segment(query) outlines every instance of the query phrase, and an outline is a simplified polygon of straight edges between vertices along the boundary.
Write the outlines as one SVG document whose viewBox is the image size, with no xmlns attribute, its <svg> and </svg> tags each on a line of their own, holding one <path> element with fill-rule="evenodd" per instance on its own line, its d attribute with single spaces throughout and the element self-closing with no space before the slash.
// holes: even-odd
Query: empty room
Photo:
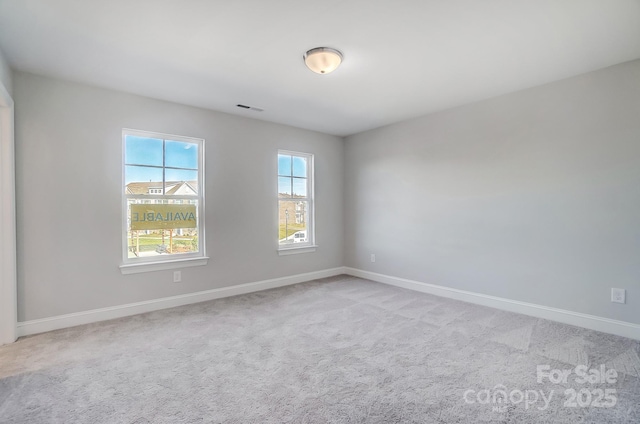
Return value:
<svg viewBox="0 0 640 424">
<path fill-rule="evenodd" d="M 349 0 L 305 1 L 0 0 L 0 424 L 88 423 L 640 423 L 640 0 Z"/>
</svg>

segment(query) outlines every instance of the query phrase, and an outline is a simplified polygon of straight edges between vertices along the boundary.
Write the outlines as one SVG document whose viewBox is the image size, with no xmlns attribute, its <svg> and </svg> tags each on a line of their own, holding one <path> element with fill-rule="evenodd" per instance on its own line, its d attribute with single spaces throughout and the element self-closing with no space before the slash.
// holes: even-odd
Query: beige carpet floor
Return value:
<svg viewBox="0 0 640 424">
<path fill-rule="evenodd" d="M 640 342 L 516 314 L 418 293 L 347 276 L 340 276 L 267 291 L 218 300 L 27 337 L 0 348 L 0 423 L 473 423 L 640 423 Z"/>
</svg>

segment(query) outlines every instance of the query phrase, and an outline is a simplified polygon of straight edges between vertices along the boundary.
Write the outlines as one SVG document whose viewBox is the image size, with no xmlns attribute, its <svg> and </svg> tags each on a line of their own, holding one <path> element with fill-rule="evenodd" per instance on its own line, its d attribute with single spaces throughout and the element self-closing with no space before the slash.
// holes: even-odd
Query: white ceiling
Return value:
<svg viewBox="0 0 640 424">
<path fill-rule="evenodd" d="M 223 0 L 0 0 L 0 46 L 12 68 L 162 99 L 343 136 L 376 127 L 640 58 L 640 0 Z M 345 54 L 342 66 L 331 75 L 318 75 L 306 69 L 301 58 L 306 50 L 322 46 L 337 48 Z M 239 103 L 262 108 L 264 112 L 248 111 L 235 107 Z"/>
</svg>

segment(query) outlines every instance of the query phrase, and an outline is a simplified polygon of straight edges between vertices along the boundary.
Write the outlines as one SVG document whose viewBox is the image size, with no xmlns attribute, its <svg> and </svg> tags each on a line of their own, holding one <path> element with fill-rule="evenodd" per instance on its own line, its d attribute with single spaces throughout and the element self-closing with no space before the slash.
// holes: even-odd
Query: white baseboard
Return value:
<svg viewBox="0 0 640 424">
<path fill-rule="evenodd" d="M 490 307 L 572 325 L 638 340 L 640 340 L 640 325 L 571 311 L 497 297 L 410 280 L 347 267 L 344 268 L 346 274 L 416 291 Z"/>
<path fill-rule="evenodd" d="M 320 278 L 324 278 L 342 274 L 346 274 L 412 290 L 536 317 L 630 338 L 640 340 L 640 325 L 586 314 L 492 296 L 380 274 L 348 267 L 339 267 L 324 270 L 221 288 L 152 300 L 86 311 L 29 321 L 18 322 L 17 333 L 19 337 L 65 328 L 144 313 L 174 307 L 296 284 Z"/>
<path fill-rule="evenodd" d="M 102 321 L 134 315 L 169 308 L 211 300 L 270 289 L 333 276 L 346 273 L 344 267 L 329 269 L 290 276 L 203 291 L 164 298 L 74 313 L 41 319 L 19 322 L 17 326 L 18 337 L 36 334 L 54 330 Z"/>
</svg>

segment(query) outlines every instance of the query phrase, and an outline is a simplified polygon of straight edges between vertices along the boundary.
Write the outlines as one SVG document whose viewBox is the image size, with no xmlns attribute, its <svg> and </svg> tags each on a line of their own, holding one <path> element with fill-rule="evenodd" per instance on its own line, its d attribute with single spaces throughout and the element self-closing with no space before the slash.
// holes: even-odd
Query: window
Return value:
<svg viewBox="0 0 640 424">
<path fill-rule="evenodd" d="M 122 273 L 129 273 L 206 264 L 204 244 L 204 178 L 204 140 L 132 130 L 123 130 L 123 258 Z"/>
<path fill-rule="evenodd" d="M 286 151 L 278 151 L 278 242 L 280 252 L 299 253 L 315 250 L 314 241 L 313 169 L 313 155 L 309 154 Z"/>
</svg>

